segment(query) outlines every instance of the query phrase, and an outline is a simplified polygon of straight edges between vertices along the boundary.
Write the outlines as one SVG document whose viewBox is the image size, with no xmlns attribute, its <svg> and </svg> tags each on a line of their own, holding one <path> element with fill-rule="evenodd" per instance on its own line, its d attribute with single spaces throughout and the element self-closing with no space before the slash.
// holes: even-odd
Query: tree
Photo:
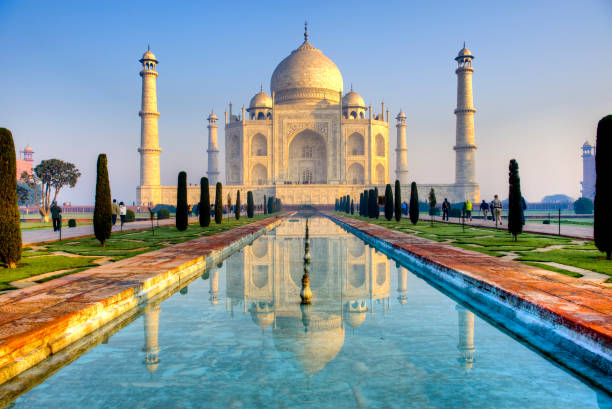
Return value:
<svg viewBox="0 0 612 409">
<path fill-rule="evenodd" d="M 267 210 L 267 202 L 266 195 L 264 195 L 263 202 L 263 211 L 264 215 L 268 213 Z"/>
<path fill-rule="evenodd" d="M 30 173 L 23 171 L 18 182 L 18 189 L 20 185 L 28 188 L 28 195 L 27 199 L 24 204 L 27 205 L 35 205 L 40 207 L 40 200 L 42 193 L 41 186 L 39 185 L 40 181 L 34 173 Z"/>
<path fill-rule="evenodd" d="M 394 206 L 392 189 L 390 184 L 387 184 L 385 190 L 385 196 L 384 213 L 386 220 L 390 221 L 393 217 Z"/>
<path fill-rule="evenodd" d="M 433 227 L 433 222 L 434 212 L 437 202 L 436 196 L 435 193 L 434 188 L 430 188 L 429 196 L 428 200 L 430 209 L 431 221 Z"/>
<path fill-rule="evenodd" d="M 375 202 L 374 193 L 375 193 L 374 189 L 370 189 L 368 192 L 368 215 L 366 215 L 370 218 L 374 218 L 375 206 L 376 206 Z"/>
<path fill-rule="evenodd" d="M 0 128 L 0 210 L 0 250 L 0 260 L 7 268 L 15 268 L 18 261 L 20 260 L 22 251 L 22 240 L 20 226 L 20 216 L 17 199 L 16 155 L 11 131 L 5 128 Z"/>
<path fill-rule="evenodd" d="M 522 233 L 523 225 L 523 216 L 519 171 L 519 167 L 516 159 L 511 159 L 509 165 L 509 190 L 508 213 L 508 230 L 513 236 L 516 242 L 518 234 Z"/>
<path fill-rule="evenodd" d="M 336 211 L 338 211 L 339 207 L 339 200 L 337 199 L 335 200 L 334 209 Z"/>
<path fill-rule="evenodd" d="M 41 163 L 34 168 L 34 172 L 39 179 L 42 185 L 42 204 L 40 208 L 41 213 L 47 222 L 48 216 L 50 206 L 53 201 L 57 201 L 57 197 L 61 189 L 66 186 L 74 187 L 81 174 L 74 164 L 57 159 L 42 160 Z"/>
<path fill-rule="evenodd" d="M 374 189 L 374 198 L 373 202 L 374 208 L 373 207 L 374 213 L 374 218 L 378 219 L 380 214 L 380 210 L 378 202 L 379 194 L 378 188 L 376 186 Z"/>
<path fill-rule="evenodd" d="M 364 191 L 363 207 L 362 216 L 365 217 L 369 217 L 369 192 L 366 188 Z"/>
<path fill-rule="evenodd" d="M 398 223 L 400 221 L 402 216 L 401 211 L 402 211 L 401 204 L 401 188 L 399 180 L 395 180 L 395 187 L 394 208 L 395 218 Z"/>
<path fill-rule="evenodd" d="M 354 213 L 354 202 L 355 201 L 351 200 L 350 205 L 350 214 L 353 215 Z"/>
<path fill-rule="evenodd" d="M 199 215 L 199 222 L 201 227 L 209 227 L 211 219 L 210 211 L 211 213 L 210 199 L 209 186 L 209 182 L 207 177 L 202 177 L 200 181 L 200 186 L 201 190 L 200 192 Z"/>
<path fill-rule="evenodd" d="M 111 194 L 108 173 L 107 162 L 107 158 L 105 154 L 99 154 L 97 162 L 97 173 L 94 214 L 93 218 L 94 232 L 96 239 L 100 242 L 101 246 L 105 246 L 105 242 L 111 236 L 112 224 L 112 217 Z"/>
<path fill-rule="evenodd" d="M 347 195 L 345 199 L 345 211 L 347 214 L 350 213 L 350 204 L 351 202 L 350 195 Z"/>
<path fill-rule="evenodd" d="M 248 191 L 247 194 L 247 217 L 249 218 L 253 218 L 254 214 L 254 202 L 253 195 L 252 191 Z"/>
<path fill-rule="evenodd" d="M 230 216 L 230 211 L 232 206 L 232 202 L 231 195 L 228 191 L 227 198 L 227 208 L 228 220 Z"/>
<path fill-rule="evenodd" d="M 236 220 L 239 220 L 240 218 L 241 203 L 240 196 L 240 191 L 238 190 L 236 195 L 235 212 L 235 216 Z"/>
<path fill-rule="evenodd" d="M 274 213 L 274 198 L 272 197 L 268 197 L 267 210 L 268 214 Z"/>
<path fill-rule="evenodd" d="M 363 214 L 363 197 L 364 195 L 362 191 L 360 194 L 360 195 L 358 207 L 358 213 L 361 217 Z"/>
<path fill-rule="evenodd" d="M 215 223 L 219 225 L 222 221 L 223 212 L 222 193 L 222 184 L 219 182 L 217 182 L 216 187 L 215 208 Z"/>
<path fill-rule="evenodd" d="M 595 161 L 596 173 L 596 177 L 594 209 L 594 238 L 596 247 L 602 252 L 606 252 L 606 258 L 610 261 L 612 250 L 612 214 L 610 208 L 612 201 L 612 163 L 609 158 L 612 153 L 612 115 L 608 115 L 599 121 L 597 129 Z"/>
<path fill-rule="evenodd" d="M 188 215 L 187 192 L 187 176 L 186 172 L 182 171 L 178 174 L 177 196 L 176 217 L 175 222 L 177 230 L 181 231 L 185 231 L 188 226 Z"/>
<path fill-rule="evenodd" d="M 412 224 L 415 225 L 418 223 L 419 217 L 419 206 L 418 191 L 416 182 L 411 182 L 411 190 L 409 206 L 409 217 Z"/>
<path fill-rule="evenodd" d="M 577 214 L 592 214 L 594 209 L 593 202 L 590 198 L 582 197 L 575 201 L 573 205 L 574 211 Z"/>
</svg>

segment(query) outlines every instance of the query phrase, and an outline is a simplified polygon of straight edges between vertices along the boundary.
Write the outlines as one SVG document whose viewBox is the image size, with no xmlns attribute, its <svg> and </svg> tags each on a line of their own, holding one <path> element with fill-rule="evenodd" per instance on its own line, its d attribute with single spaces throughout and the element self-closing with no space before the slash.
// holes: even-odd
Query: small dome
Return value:
<svg viewBox="0 0 612 409">
<path fill-rule="evenodd" d="M 398 120 L 402 119 L 406 119 L 406 115 L 400 110 L 400 111 L 396 118 Z"/>
<path fill-rule="evenodd" d="M 344 96 L 342 101 L 342 105 L 345 107 L 361 107 L 365 108 L 365 104 L 363 98 L 357 93 L 351 90 L 351 91 Z"/>
<path fill-rule="evenodd" d="M 590 141 L 585 141 L 585 142 L 582 147 L 585 148 L 592 148 L 592 145 L 588 142 Z M 27 148 L 26 149 L 27 151 Z"/>
<path fill-rule="evenodd" d="M 207 119 L 210 121 L 211 120 L 217 120 L 217 118 L 216 114 L 213 113 L 215 112 L 211 112 L 211 113 Z"/>
<path fill-rule="evenodd" d="M 250 109 L 259 108 L 272 108 L 272 98 L 262 90 L 254 96 L 250 101 L 249 107 Z"/>
<path fill-rule="evenodd" d="M 347 324 L 352 328 L 354 329 L 358 327 L 363 323 L 366 318 L 366 312 L 360 311 L 362 312 L 358 312 L 354 311 L 356 312 L 345 312 L 344 315 L 344 319 Z"/>
<path fill-rule="evenodd" d="M 140 61 L 140 62 L 147 61 L 153 61 L 156 63 L 158 63 L 157 59 L 156 61 L 156 56 L 152 53 L 150 49 L 148 49 L 143 55 Z"/>
<path fill-rule="evenodd" d="M 26 152 L 33 152 L 33 149 L 28 145 L 27 145 L 24 150 Z"/>
</svg>

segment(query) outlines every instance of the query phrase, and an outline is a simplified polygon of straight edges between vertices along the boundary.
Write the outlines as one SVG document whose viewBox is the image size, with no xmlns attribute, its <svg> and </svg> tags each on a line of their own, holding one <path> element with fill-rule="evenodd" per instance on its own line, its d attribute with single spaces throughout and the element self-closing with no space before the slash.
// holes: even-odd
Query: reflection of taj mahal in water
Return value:
<svg viewBox="0 0 612 409">
<path fill-rule="evenodd" d="M 309 221 L 312 260 L 310 272 L 313 305 L 305 307 L 300 305 L 301 278 L 303 273 L 303 233 L 306 220 L 287 221 L 225 261 L 226 275 L 226 309 L 232 316 L 236 309 L 250 315 L 252 322 L 264 331 L 271 329 L 275 348 L 281 355 L 285 355 L 309 377 L 323 369 L 341 350 L 344 344 L 346 331 L 353 331 L 363 324 L 371 313 L 387 314 L 391 300 L 391 261 L 382 253 L 323 218 L 314 218 Z M 459 362 L 468 371 L 474 363 L 474 313 L 457 305 Z M 160 349 L 157 336 L 160 306 L 145 308 L 145 364 L 153 372 L 158 368 Z M 409 297 L 407 269 L 398 265 L 396 298 L 400 304 L 406 304 Z M 211 306 L 218 305 L 220 268 L 215 268 L 209 272 Z"/>
<path fill-rule="evenodd" d="M 229 192 L 234 198 L 239 190 L 244 198 L 248 190 L 252 190 L 257 204 L 266 195 L 280 198 L 285 204 L 332 204 L 338 196 L 349 194 L 355 198 L 366 188 L 377 187 L 382 192 L 386 184 L 398 179 L 406 193 L 409 189 L 408 138 L 406 128 L 409 117 L 401 111 L 396 116 L 397 145 L 392 148 L 390 141 L 391 117 L 383 102 L 379 108 L 366 105 L 363 98 L 352 88 L 344 94 L 344 79 L 337 65 L 321 51 L 311 44 L 306 29 L 303 43 L 278 64 L 270 79 L 270 95 L 261 89 L 239 113 L 234 112 L 231 103 L 224 119 L 225 182 L 220 176 L 219 163 L 218 117 L 212 112 L 208 117 L 207 173 L 214 198 L 215 182 L 224 182 L 224 193 Z M 474 203 L 479 202 L 479 186 L 476 181 L 475 166 L 474 108 L 472 91 L 473 55 L 465 46 L 457 54 L 457 93 L 455 150 L 455 182 L 450 184 L 419 184 L 419 194 L 424 198 L 433 186 L 438 197 L 447 197 L 453 202 L 460 202 L 468 198 Z M 139 149 L 141 160 L 140 184 L 137 188 L 137 199 L 140 204 L 157 203 L 175 204 L 176 186 L 160 186 L 160 153 L 156 85 L 158 74 L 156 57 L 149 49 L 141 58 L 142 70 L 141 145 Z M 199 202 L 199 186 L 188 187 L 188 203 Z M 390 169 L 390 157 L 395 154 L 396 168 Z"/>
</svg>

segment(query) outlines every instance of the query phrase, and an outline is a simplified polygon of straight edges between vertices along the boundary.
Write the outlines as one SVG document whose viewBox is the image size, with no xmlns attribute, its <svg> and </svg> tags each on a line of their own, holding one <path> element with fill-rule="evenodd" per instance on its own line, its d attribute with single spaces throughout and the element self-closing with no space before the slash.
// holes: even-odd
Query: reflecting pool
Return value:
<svg viewBox="0 0 612 409">
<path fill-rule="evenodd" d="M 307 408 L 612 408 L 612 401 L 607 394 L 596 389 L 482 319 L 376 249 L 323 218 L 311 218 L 310 233 L 312 306 L 301 306 L 299 297 L 303 268 L 305 219 L 291 219 L 208 271 L 162 302 L 151 303 L 128 325 L 53 374 L 8 405 L 15 408 Z"/>
</svg>

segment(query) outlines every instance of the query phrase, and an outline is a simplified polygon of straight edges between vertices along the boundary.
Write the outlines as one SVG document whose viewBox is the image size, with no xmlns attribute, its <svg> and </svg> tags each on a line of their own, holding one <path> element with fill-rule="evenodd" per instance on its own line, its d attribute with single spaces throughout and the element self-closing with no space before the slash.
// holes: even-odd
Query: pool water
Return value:
<svg viewBox="0 0 612 409">
<path fill-rule="evenodd" d="M 299 297 L 304 257 L 304 219 L 288 221 L 222 262 L 164 301 L 146 306 L 139 317 L 108 339 L 52 375 L 8 405 L 17 408 L 353 408 L 611 408 L 612 401 L 607 393 L 597 390 L 482 319 L 383 254 L 324 218 L 311 218 L 310 230 L 312 306 L 302 308 Z"/>
</svg>

